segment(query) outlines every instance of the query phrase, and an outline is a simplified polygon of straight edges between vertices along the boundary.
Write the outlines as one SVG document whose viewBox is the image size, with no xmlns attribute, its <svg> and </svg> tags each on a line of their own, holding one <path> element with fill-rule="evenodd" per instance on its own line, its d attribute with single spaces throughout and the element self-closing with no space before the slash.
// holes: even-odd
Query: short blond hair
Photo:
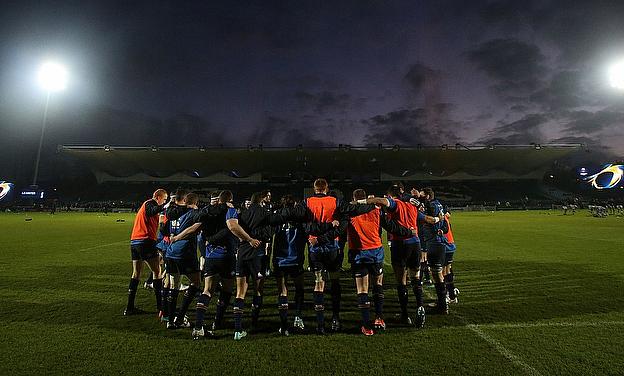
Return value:
<svg viewBox="0 0 624 376">
<path fill-rule="evenodd" d="M 167 191 L 165 189 L 159 188 L 153 194 L 153 198 L 161 197 L 166 196 L 167 196 Z"/>
</svg>

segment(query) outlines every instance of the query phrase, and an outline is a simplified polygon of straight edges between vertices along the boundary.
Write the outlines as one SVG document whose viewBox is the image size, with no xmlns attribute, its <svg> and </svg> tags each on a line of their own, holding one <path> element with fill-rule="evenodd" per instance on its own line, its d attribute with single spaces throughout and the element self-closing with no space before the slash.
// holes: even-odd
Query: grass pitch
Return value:
<svg viewBox="0 0 624 376">
<path fill-rule="evenodd" d="M 359 317 L 353 283 L 348 273 L 343 278 L 343 321 L 345 332 L 320 338 L 310 333 L 279 338 L 275 282 L 268 279 L 260 332 L 234 343 L 231 328 L 218 332 L 218 338 L 192 342 L 189 330 L 168 331 L 151 315 L 123 317 L 130 267 L 129 238 L 133 215 L 64 214 L 36 214 L 26 223 L 24 214 L 1 214 L 0 258 L 0 374 L 222 374 L 479 374 L 508 375 L 527 374 L 623 374 L 624 362 L 624 218 L 594 219 L 582 211 L 571 217 L 545 212 L 455 213 L 453 223 L 458 250 L 455 256 L 456 284 L 461 291 L 459 305 L 452 305 L 449 317 L 429 315 L 423 331 L 399 326 L 396 316 L 399 310 L 387 250 L 386 285 L 386 332 L 369 338 L 357 334 Z M 137 306 L 153 311 L 153 294 L 141 288 L 137 297 Z M 309 328 L 314 327 L 314 312 L 309 306 L 304 319 Z M 308 283 L 305 302 L 310 306 L 312 286 Z M 425 288 L 430 301 L 434 296 L 433 288 Z M 208 316 L 215 312 L 213 299 Z M 244 321 L 249 324 L 248 308 Z M 226 317 L 231 326 L 230 313 Z"/>
</svg>

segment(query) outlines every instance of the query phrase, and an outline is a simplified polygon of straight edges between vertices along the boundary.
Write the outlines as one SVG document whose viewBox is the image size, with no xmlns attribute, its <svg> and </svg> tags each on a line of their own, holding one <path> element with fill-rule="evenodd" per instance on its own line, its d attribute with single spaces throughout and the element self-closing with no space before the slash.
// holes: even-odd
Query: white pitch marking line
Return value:
<svg viewBox="0 0 624 376">
<path fill-rule="evenodd" d="M 615 326 L 624 325 L 624 321 L 595 321 L 591 322 L 547 322 L 525 323 L 518 323 L 496 324 L 470 324 L 469 326 L 480 328 L 490 328 L 494 329 L 501 328 L 521 328 L 544 327 L 587 327 L 610 326 Z"/>
<path fill-rule="evenodd" d="M 460 315 L 456 313 L 452 314 L 457 317 L 464 323 L 466 327 L 473 332 L 480 338 L 487 342 L 492 346 L 502 355 L 514 364 L 519 367 L 523 369 L 527 374 L 537 376 L 541 376 L 541 373 L 531 366 L 523 361 L 521 358 L 513 353 L 505 347 L 497 340 L 489 336 L 481 330 L 476 325 L 470 324 Z M 424 289 L 424 294 L 428 296 L 428 298 L 433 298 L 432 294 L 428 290 Z"/>
<path fill-rule="evenodd" d="M 121 241 L 105 244 L 95 246 L 86 248 L 79 249 L 78 251 L 87 251 L 95 249 L 102 248 L 110 246 L 125 243 L 130 241 L 124 240 L 122 241 Z"/>
<path fill-rule="evenodd" d="M 495 348 L 497 351 L 509 360 L 514 364 L 520 367 L 526 371 L 530 375 L 541 375 L 541 373 L 531 366 L 525 362 L 518 356 L 513 353 L 505 347 L 497 340 L 491 337 L 485 333 L 476 325 L 469 324 L 465 326 L 472 331 Z"/>
</svg>

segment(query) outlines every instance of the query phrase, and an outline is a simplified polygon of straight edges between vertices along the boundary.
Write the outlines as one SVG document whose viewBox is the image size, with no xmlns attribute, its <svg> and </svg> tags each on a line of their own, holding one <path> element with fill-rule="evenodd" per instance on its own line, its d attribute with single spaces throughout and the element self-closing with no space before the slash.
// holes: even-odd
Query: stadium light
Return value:
<svg viewBox="0 0 624 376">
<path fill-rule="evenodd" d="M 61 65 L 52 61 L 43 63 L 41 66 L 38 73 L 38 81 L 42 88 L 48 92 L 56 92 L 61 91 L 65 89 L 67 84 L 68 76 L 66 69 Z"/>
<path fill-rule="evenodd" d="M 42 123 L 42 127 L 36 160 L 35 164 L 35 168 L 32 185 L 37 187 L 37 183 L 41 153 L 47 118 L 48 110 L 51 94 L 53 92 L 63 91 L 67 87 L 68 75 L 67 70 L 61 65 L 57 63 L 49 61 L 42 64 L 38 72 L 37 78 L 40 85 L 47 93 Z"/>
<path fill-rule="evenodd" d="M 610 84 L 612 87 L 620 90 L 624 90 L 624 59 L 611 65 L 608 71 L 608 76 Z"/>
</svg>

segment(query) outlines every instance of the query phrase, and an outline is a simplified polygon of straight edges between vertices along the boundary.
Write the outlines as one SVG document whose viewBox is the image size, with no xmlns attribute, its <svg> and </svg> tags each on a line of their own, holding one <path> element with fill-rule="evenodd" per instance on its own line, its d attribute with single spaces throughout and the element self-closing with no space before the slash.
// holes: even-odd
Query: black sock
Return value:
<svg viewBox="0 0 624 376">
<path fill-rule="evenodd" d="M 168 314 L 169 318 L 169 322 L 173 324 L 175 317 L 176 313 L 177 301 L 179 293 L 179 290 L 175 289 L 170 289 L 169 294 L 168 300 L 169 306 L 169 310 Z"/>
<path fill-rule="evenodd" d="M 397 287 L 398 298 L 400 305 L 401 311 L 401 315 L 405 318 L 408 314 L 407 310 L 408 298 L 408 291 L 406 286 L 401 284 L 400 283 Z"/>
<path fill-rule="evenodd" d="M 362 324 L 365 328 L 369 328 L 370 326 L 370 304 L 369 297 L 368 293 L 362 293 L 358 294 L 358 308 L 360 309 L 362 320 Z"/>
<path fill-rule="evenodd" d="M 163 315 L 166 317 L 170 316 L 169 315 L 169 303 L 170 289 L 163 286 L 161 299 L 162 303 L 162 307 Z"/>
<path fill-rule="evenodd" d="M 332 317 L 335 319 L 339 319 L 340 314 L 341 296 L 341 285 L 339 280 L 331 280 L 331 288 L 332 310 Z"/>
<path fill-rule="evenodd" d="M 151 272 L 150 274 L 146 281 L 144 282 L 148 284 L 154 283 L 153 282 L 154 280 L 153 275 Z"/>
<path fill-rule="evenodd" d="M 314 304 L 315 304 L 314 308 L 316 313 L 317 323 L 318 327 L 321 328 L 324 326 L 324 296 L 323 292 L 319 292 L 315 291 L 314 294 Z"/>
<path fill-rule="evenodd" d="M 304 290 L 303 286 L 296 285 L 295 288 L 295 315 L 299 317 L 301 316 L 302 308 L 303 310 L 304 300 Z"/>
<path fill-rule="evenodd" d="M 244 300 L 239 298 L 236 298 L 234 302 L 233 312 L 235 331 L 237 332 L 241 332 L 242 330 L 242 319 L 244 307 Z"/>
<path fill-rule="evenodd" d="M 421 279 L 413 279 L 412 282 L 413 292 L 415 296 L 416 304 L 417 308 L 423 306 L 424 302 L 423 301 L 423 284 Z"/>
<path fill-rule="evenodd" d="M 456 298 L 454 282 L 454 275 L 452 271 L 451 272 L 447 274 L 444 278 L 448 294 L 450 299 L 454 299 Z"/>
<path fill-rule="evenodd" d="M 446 310 L 447 308 L 446 295 L 446 288 L 444 282 L 435 282 L 435 287 L 437 295 L 437 300 L 438 310 Z"/>
<path fill-rule="evenodd" d="M 190 305 L 195 297 L 195 296 L 198 291 L 198 287 L 194 285 L 190 285 L 188 289 L 186 290 L 184 294 L 184 298 L 178 314 L 178 318 L 179 322 L 182 322 L 182 320 L 186 314 Z"/>
<path fill-rule="evenodd" d="M 286 330 L 288 327 L 288 297 L 286 296 L 279 296 L 278 299 L 278 307 L 281 325 L 282 330 Z"/>
<path fill-rule="evenodd" d="M 162 312 L 162 279 L 153 279 L 154 294 L 155 292 L 157 310 Z"/>
<path fill-rule="evenodd" d="M 259 317 L 263 302 L 263 296 L 254 295 L 252 302 L 252 327 L 257 327 Z"/>
<path fill-rule="evenodd" d="M 137 279 L 131 278 L 130 282 L 129 283 L 128 291 L 127 310 L 131 310 L 134 309 L 136 293 L 137 293 L 137 288 L 139 283 L 139 279 Z"/>
<path fill-rule="evenodd" d="M 220 293 L 219 299 L 217 303 L 215 318 L 215 325 L 219 327 L 222 325 L 223 319 L 226 309 L 230 302 L 232 296 L 232 292 L 224 292 L 223 289 Z"/>
<path fill-rule="evenodd" d="M 375 309 L 376 317 L 379 318 L 383 318 L 383 312 L 384 296 L 383 287 L 384 286 L 375 284 L 373 287 L 373 297 Z"/>
<path fill-rule="evenodd" d="M 195 328 L 200 329 L 203 325 L 204 317 L 211 299 L 211 296 L 205 294 L 201 294 L 197 300 L 196 309 L 196 319 Z"/>
</svg>

